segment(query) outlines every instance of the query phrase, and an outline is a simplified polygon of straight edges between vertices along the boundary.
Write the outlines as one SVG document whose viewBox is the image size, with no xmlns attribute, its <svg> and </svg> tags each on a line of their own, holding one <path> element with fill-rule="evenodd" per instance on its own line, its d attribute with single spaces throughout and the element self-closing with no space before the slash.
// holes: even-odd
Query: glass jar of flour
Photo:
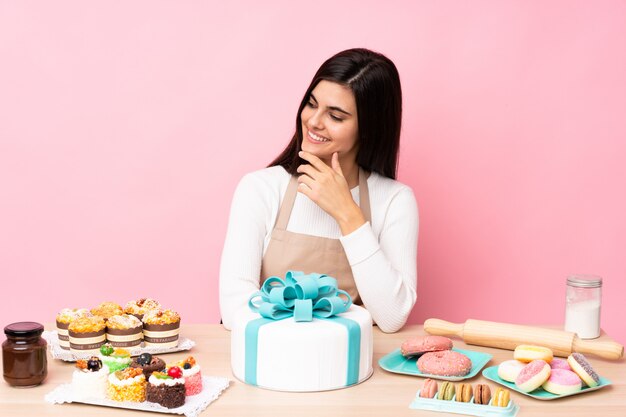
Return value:
<svg viewBox="0 0 626 417">
<path fill-rule="evenodd" d="M 591 339 L 599 337 L 600 332 L 601 299 L 602 277 L 591 275 L 572 275 L 567 278 L 566 306 L 565 319 L 565 330 L 576 333 L 581 339 Z"/>
</svg>

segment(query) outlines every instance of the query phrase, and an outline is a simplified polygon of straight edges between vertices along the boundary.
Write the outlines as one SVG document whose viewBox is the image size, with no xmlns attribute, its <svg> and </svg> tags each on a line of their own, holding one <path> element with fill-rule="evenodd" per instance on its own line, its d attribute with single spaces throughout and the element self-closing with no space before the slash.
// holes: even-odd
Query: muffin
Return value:
<svg viewBox="0 0 626 417">
<path fill-rule="evenodd" d="M 140 369 L 134 368 L 127 368 L 123 370 L 111 373 L 108 378 L 107 397 L 114 401 L 121 401 L 142 402 L 146 400 L 146 387 L 147 383 L 145 377 Z"/>
<path fill-rule="evenodd" d="M 103 318 L 95 316 L 91 317 L 82 317 L 72 321 L 68 328 L 69 341 L 71 352 L 79 356 L 90 356 L 98 353 L 98 349 L 104 344 L 106 339 L 105 330 L 106 326 Z"/>
<path fill-rule="evenodd" d="M 60 348 L 69 350 L 70 348 L 68 329 L 70 323 L 78 318 L 83 317 L 88 317 L 92 316 L 91 312 L 87 309 L 76 309 L 64 308 L 57 314 L 56 319 L 56 324 Z"/>
<path fill-rule="evenodd" d="M 189 357 L 182 361 L 177 362 L 172 365 L 177 366 L 181 369 L 183 373 L 183 377 L 185 381 L 185 388 L 187 396 L 194 395 L 201 393 L 203 388 L 201 372 L 200 367 L 196 362 L 193 356 L 189 356 Z"/>
<path fill-rule="evenodd" d="M 116 303 L 112 302 L 103 302 L 96 307 L 91 309 L 91 313 L 96 316 L 100 316 L 106 320 L 110 317 L 117 315 L 120 315 L 124 313 L 122 307 Z"/>
<path fill-rule="evenodd" d="M 180 326 L 180 315 L 175 311 L 167 309 L 168 310 L 156 310 L 148 311 L 143 318 L 143 329 L 145 346 L 151 346 L 167 348 L 178 346 L 178 342 Z"/>
<path fill-rule="evenodd" d="M 109 371 L 108 367 L 97 357 L 93 356 L 86 360 L 78 360 L 76 363 L 76 370 L 73 372 L 71 384 L 72 391 L 74 399 L 95 398 L 105 398 Z"/>
<path fill-rule="evenodd" d="M 176 408 L 185 404 L 185 382 L 182 376 L 182 370 L 175 366 L 167 370 L 167 372 L 155 372 L 150 376 L 147 388 L 147 393 L 146 397 L 147 401 L 157 403 L 166 408 Z"/>
<path fill-rule="evenodd" d="M 106 334 L 107 339 L 113 347 L 120 347 L 127 348 L 140 345 L 143 338 L 143 326 L 141 321 L 133 315 L 124 314 L 109 317 L 106 324 L 107 329 Z"/>
<path fill-rule="evenodd" d="M 130 367 L 142 369 L 145 377 L 148 378 L 152 375 L 153 372 L 158 372 L 163 371 L 166 367 L 165 362 L 161 359 L 148 353 L 143 353 L 131 361 Z"/>
<path fill-rule="evenodd" d="M 148 298 L 141 298 L 141 299 L 129 301 L 126 305 L 124 309 L 124 313 L 133 315 L 140 320 L 142 320 L 145 313 L 152 310 L 160 310 L 161 306 L 159 302 L 155 300 Z"/>
<path fill-rule="evenodd" d="M 102 361 L 109 369 L 111 373 L 128 368 L 131 362 L 131 358 L 130 353 L 126 350 L 122 348 L 113 348 L 110 344 L 106 344 L 100 347 L 100 355 L 99 357 Z"/>
</svg>

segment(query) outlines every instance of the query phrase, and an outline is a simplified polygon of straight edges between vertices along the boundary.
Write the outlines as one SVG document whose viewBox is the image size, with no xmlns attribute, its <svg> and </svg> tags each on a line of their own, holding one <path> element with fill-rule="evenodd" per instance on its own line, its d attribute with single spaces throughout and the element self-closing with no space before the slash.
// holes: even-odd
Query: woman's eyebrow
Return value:
<svg viewBox="0 0 626 417">
<path fill-rule="evenodd" d="M 353 116 L 348 112 L 339 107 L 335 106 L 327 106 L 328 109 L 337 111 L 345 114 L 349 116 Z M 311 92 L 310 96 L 316 103 L 318 102 L 314 95 Z"/>
</svg>

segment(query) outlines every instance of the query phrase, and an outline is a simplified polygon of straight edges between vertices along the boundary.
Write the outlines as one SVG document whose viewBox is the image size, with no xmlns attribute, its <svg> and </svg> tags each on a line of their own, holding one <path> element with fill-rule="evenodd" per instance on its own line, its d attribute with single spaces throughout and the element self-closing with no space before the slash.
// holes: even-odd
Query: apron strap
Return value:
<svg viewBox="0 0 626 417">
<path fill-rule="evenodd" d="M 296 176 L 291 176 L 286 192 L 278 212 L 275 229 L 280 230 L 286 230 L 288 223 L 295 201 L 297 194 L 298 182 Z M 360 207 L 366 220 L 371 223 L 371 213 L 367 180 L 369 174 L 359 167 L 359 193 Z"/>
</svg>

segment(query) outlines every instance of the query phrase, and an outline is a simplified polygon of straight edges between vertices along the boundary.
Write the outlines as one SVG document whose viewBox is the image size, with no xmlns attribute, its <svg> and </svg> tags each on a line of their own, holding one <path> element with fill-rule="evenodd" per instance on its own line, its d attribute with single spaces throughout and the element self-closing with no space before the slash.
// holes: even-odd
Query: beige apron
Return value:
<svg viewBox="0 0 626 417">
<path fill-rule="evenodd" d="M 286 230 L 297 193 L 298 182 L 296 176 L 292 176 L 288 185 L 285 195 L 278 212 L 276 223 L 271 235 L 267 250 L 262 260 L 261 275 L 261 282 L 271 276 L 284 277 L 287 271 L 291 270 L 309 273 L 315 272 L 325 274 L 337 279 L 339 288 L 349 293 L 354 303 L 360 305 L 362 304 L 355 283 L 350 265 L 340 240 L 291 232 Z M 360 208 L 366 220 L 371 223 L 371 215 L 366 173 L 359 167 Z"/>
</svg>

